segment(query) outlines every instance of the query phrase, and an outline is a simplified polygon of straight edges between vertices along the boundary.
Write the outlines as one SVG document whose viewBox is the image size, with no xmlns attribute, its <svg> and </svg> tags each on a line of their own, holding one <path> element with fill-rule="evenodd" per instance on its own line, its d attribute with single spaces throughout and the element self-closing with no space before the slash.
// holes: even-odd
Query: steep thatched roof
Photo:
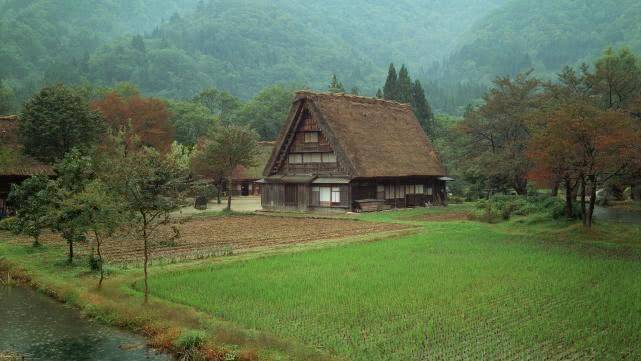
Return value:
<svg viewBox="0 0 641 361">
<path fill-rule="evenodd" d="M 275 142 L 259 142 L 258 147 L 258 157 L 257 155 L 255 166 L 248 168 L 243 166 L 239 166 L 234 170 L 232 175 L 232 179 L 237 181 L 240 180 L 257 180 L 262 178 L 262 174 L 263 170 L 268 162 L 274 148 Z"/>
<path fill-rule="evenodd" d="M 53 171 L 52 167 L 41 163 L 27 156 L 22 153 L 22 146 L 18 139 L 18 116 L 0 116 L 0 176 L 29 176 L 41 174 L 49 175 L 53 175 Z"/>
<path fill-rule="evenodd" d="M 317 93 L 306 91 L 296 93 L 290 116 L 281 132 L 278 147 L 282 147 L 284 137 L 295 123 L 298 107 L 307 107 L 330 142 L 338 157 L 350 170 L 350 177 L 355 178 L 422 176 L 445 176 L 446 172 L 430 142 L 409 105 L 385 100 L 341 94 Z M 274 155 L 272 162 L 276 161 Z"/>
</svg>

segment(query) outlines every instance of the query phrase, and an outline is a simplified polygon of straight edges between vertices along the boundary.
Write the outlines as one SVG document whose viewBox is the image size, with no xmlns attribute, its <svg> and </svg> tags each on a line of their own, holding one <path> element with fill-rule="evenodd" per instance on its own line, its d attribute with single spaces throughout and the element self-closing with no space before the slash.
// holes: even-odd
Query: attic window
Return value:
<svg viewBox="0 0 641 361">
<path fill-rule="evenodd" d="M 321 153 L 303 153 L 303 163 L 321 163 Z"/>
<path fill-rule="evenodd" d="M 302 164 L 303 160 L 302 154 L 298 153 L 291 153 L 290 155 L 289 153 L 288 160 L 289 164 Z"/>
<path fill-rule="evenodd" d="M 325 163 L 337 163 L 336 156 L 334 153 L 322 153 L 322 162 Z"/>
<path fill-rule="evenodd" d="M 307 143 L 318 143 L 318 138 L 319 140 L 318 133 L 319 132 L 305 132 L 304 135 L 304 142 Z"/>
</svg>

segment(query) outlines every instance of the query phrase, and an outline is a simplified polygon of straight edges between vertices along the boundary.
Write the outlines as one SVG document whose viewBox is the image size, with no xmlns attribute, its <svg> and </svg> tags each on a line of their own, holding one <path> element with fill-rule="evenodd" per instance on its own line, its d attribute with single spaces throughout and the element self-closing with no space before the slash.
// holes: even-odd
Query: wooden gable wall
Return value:
<svg viewBox="0 0 641 361">
<path fill-rule="evenodd" d="M 306 107 L 303 107 L 299 113 L 293 127 L 287 137 L 288 141 L 280 151 L 278 156 L 281 161 L 276 169 L 272 169 L 272 174 L 285 175 L 291 175 L 310 174 L 322 176 L 347 176 L 348 172 L 338 159 L 335 152 L 322 130 L 317 121 Z M 306 134 L 317 134 L 317 141 L 306 141 Z M 334 161 L 327 161 L 327 159 L 332 159 L 333 156 Z"/>
</svg>

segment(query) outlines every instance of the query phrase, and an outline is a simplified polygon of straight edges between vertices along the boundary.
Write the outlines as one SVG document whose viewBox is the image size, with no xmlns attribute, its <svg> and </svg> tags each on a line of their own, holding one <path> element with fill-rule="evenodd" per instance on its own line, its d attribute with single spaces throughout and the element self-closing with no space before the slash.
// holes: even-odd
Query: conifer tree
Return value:
<svg viewBox="0 0 641 361">
<path fill-rule="evenodd" d="M 382 90 L 379 87 L 376 94 L 376 98 L 381 99 L 385 98 L 384 97 Z"/>
<path fill-rule="evenodd" d="M 330 93 L 345 93 L 345 90 L 343 85 L 342 82 L 338 81 L 336 74 L 333 74 L 332 77 L 331 82 L 328 88 Z"/>
<path fill-rule="evenodd" d="M 431 131 L 433 123 L 433 115 L 432 110 L 428 102 L 422 85 L 418 79 L 412 85 L 412 100 L 411 104 L 416 116 L 424 130 L 429 133 Z"/>
<path fill-rule="evenodd" d="M 142 36 L 141 35 L 137 35 L 132 38 L 131 44 L 132 48 L 137 50 L 141 52 L 142 53 L 146 53 L 146 48 L 144 40 Z"/>
<path fill-rule="evenodd" d="M 405 65 L 402 65 L 398 75 L 397 83 L 396 88 L 396 97 L 391 99 L 399 102 L 408 104 L 412 102 L 412 82 L 410 78 L 409 73 Z"/>
<path fill-rule="evenodd" d="M 383 89 L 383 93 L 384 99 L 389 100 L 396 100 L 398 92 L 397 91 L 398 87 L 397 85 L 398 79 L 396 70 L 392 62 L 390 65 L 387 79 Z"/>
</svg>

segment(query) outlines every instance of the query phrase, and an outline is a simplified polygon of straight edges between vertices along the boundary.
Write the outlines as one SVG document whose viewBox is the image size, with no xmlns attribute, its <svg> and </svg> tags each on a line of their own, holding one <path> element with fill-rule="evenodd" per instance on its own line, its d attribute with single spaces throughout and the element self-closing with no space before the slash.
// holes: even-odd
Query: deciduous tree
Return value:
<svg viewBox="0 0 641 361">
<path fill-rule="evenodd" d="M 197 154 L 195 164 L 200 174 L 208 174 L 214 176 L 222 176 L 227 180 L 228 186 L 228 193 L 227 210 L 231 211 L 232 193 L 232 172 L 239 166 L 243 166 L 248 168 L 254 166 L 258 152 L 257 144 L 258 136 L 255 131 L 247 127 L 235 125 L 224 125 L 211 130 L 207 137 L 203 141 L 201 148 Z"/>
<path fill-rule="evenodd" d="M 474 163 L 490 183 L 490 188 L 500 188 L 504 185 L 512 187 L 518 194 L 527 194 L 527 176 L 531 165 L 526 153 L 526 147 L 530 136 L 528 120 L 533 111 L 537 109 L 540 103 L 540 80 L 531 77 L 529 73 L 523 73 L 513 79 L 509 77 L 500 77 L 495 80 L 494 87 L 485 97 L 485 104 L 466 113 L 464 121 L 459 125 L 459 130 L 465 137 L 464 147 L 468 150 L 464 155 L 467 159 L 467 163 Z"/>
<path fill-rule="evenodd" d="M 6 115 L 10 114 L 14 111 L 15 107 L 15 94 L 12 88 L 8 87 L 0 78 L 0 115 Z"/>
<path fill-rule="evenodd" d="M 228 92 L 219 90 L 214 88 L 210 88 L 203 91 L 193 98 L 192 101 L 201 104 L 211 111 L 209 112 L 222 121 L 229 121 L 232 115 L 241 107 L 242 103 L 239 99 L 229 94 Z"/>
<path fill-rule="evenodd" d="M 127 214 L 127 226 L 132 232 L 136 239 L 141 240 L 143 247 L 144 287 L 145 303 L 148 303 L 148 267 L 150 251 L 153 246 L 153 241 L 158 239 L 160 235 L 158 231 L 162 225 L 168 224 L 171 219 L 171 213 L 179 208 L 182 204 L 182 197 L 181 192 L 184 188 L 186 180 L 186 175 L 180 173 L 170 158 L 165 156 L 153 148 L 141 145 L 134 147 L 135 151 L 126 151 L 126 137 L 121 137 L 114 140 L 115 147 L 111 152 L 110 156 L 103 158 L 101 167 L 104 171 L 100 173 L 100 178 L 107 186 L 109 190 L 121 198 Z M 114 173 L 114 169 L 122 170 Z"/>
<path fill-rule="evenodd" d="M 35 176 L 26 180 L 19 185 L 13 185 L 8 198 L 8 203 L 16 212 L 15 221 L 12 225 L 12 231 L 18 234 L 23 234 L 33 238 L 33 246 L 36 247 L 40 246 L 40 237 L 43 231 L 51 226 L 51 219 L 49 209 L 52 200 L 56 195 L 56 186 L 44 175 L 42 176 Z"/>
<path fill-rule="evenodd" d="M 168 151 L 174 139 L 174 128 L 169 121 L 172 115 L 168 109 L 166 103 L 158 99 L 150 98 L 146 98 L 136 95 L 129 97 L 122 96 L 114 92 L 106 95 L 103 99 L 93 102 L 92 107 L 101 113 L 112 131 L 117 132 L 125 128 L 131 129 L 125 133 L 129 138 L 125 139 L 128 149 L 135 144 L 152 147 L 159 151 L 164 153 Z M 138 142 L 133 139 L 138 137 Z"/>
<path fill-rule="evenodd" d="M 61 85 L 44 88 L 26 103 L 22 112 L 19 132 L 25 153 L 45 162 L 53 162 L 61 159 L 73 148 L 86 149 L 97 143 L 105 129 L 103 120 L 99 113 L 91 110 L 84 98 L 71 89 Z"/>
<path fill-rule="evenodd" d="M 80 193 L 84 192 L 87 184 L 91 182 L 95 177 L 95 170 L 93 158 L 83 154 L 75 148 L 66 154 L 63 160 L 56 165 L 56 173 L 57 177 L 53 184 L 55 184 L 56 196 L 51 198 L 49 210 L 52 223 L 52 230 L 59 233 L 68 245 L 68 263 L 72 265 L 74 257 L 74 244 L 86 241 L 86 236 L 88 225 L 84 220 L 83 214 L 85 205 L 78 201 L 77 197 Z"/>
<path fill-rule="evenodd" d="M 591 89 L 594 94 L 600 97 L 600 106 L 609 109 L 625 109 L 629 107 L 638 99 L 641 94 L 641 65 L 638 58 L 627 48 L 623 48 L 617 52 L 609 47 L 600 58 L 595 63 L 595 69 L 593 73 L 588 74 L 587 80 L 591 86 Z"/>
<path fill-rule="evenodd" d="M 584 98 L 575 98 L 565 102 L 551 112 L 544 127 L 536 132 L 530 143 L 530 156 L 535 165 L 534 169 L 540 178 L 563 179 L 566 184 L 566 213 L 571 212 L 573 195 L 571 182 L 581 185 L 581 201 L 583 222 L 588 227 L 592 226 L 593 215 L 598 187 L 611 178 L 617 175 L 638 158 L 638 148 L 633 145 L 639 140 L 639 134 L 635 129 L 628 113 L 614 110 L 604 110 L 592 104 Z M 586 207 L 586 198 L 590 199 Z"/>
<path fill-rule="evenodd" d="M 211 113 L 207 107 L 199 103 L 184 101 L 170 101 L 169 108 L 172 114 L 170 121 L 175 129 L 175 139 L 181 144 L 189 146 L 194 146 L 199 138 L 207 133 L 207 130 L 216 123 L 216 117 Z"/>
<path fill-rule="evenodd" d="M 233 116 L 233 120 L 231 123 L 249 126 L 257 132 L 262 140 L 274 140 L 278 135 L 280 129 L 288 114 L 294 93 L 294 86 L 274 85 L 264 89 L 255 97 L 243 105 Z"/>
<path fill-rule="evenodd" d="M 86 186 L 84 190 L 73 197 L 72 202 L 75 203 L 79 211 L 79 222 L 92 239 L 93 243 L 92 248 L 96 252 L 98 269 L 100 273 L 98 288 L 101 288 L 103 282 L 105 277 L 104 270 L 104 261 L 102 251 L 103 244 L 113 238 L 121 228 L 127 221 L 127 209 L 123 203 L 123 200 L 111 191 L 108 188 L 101 180 L 95 179 Z"/>
</svg>

